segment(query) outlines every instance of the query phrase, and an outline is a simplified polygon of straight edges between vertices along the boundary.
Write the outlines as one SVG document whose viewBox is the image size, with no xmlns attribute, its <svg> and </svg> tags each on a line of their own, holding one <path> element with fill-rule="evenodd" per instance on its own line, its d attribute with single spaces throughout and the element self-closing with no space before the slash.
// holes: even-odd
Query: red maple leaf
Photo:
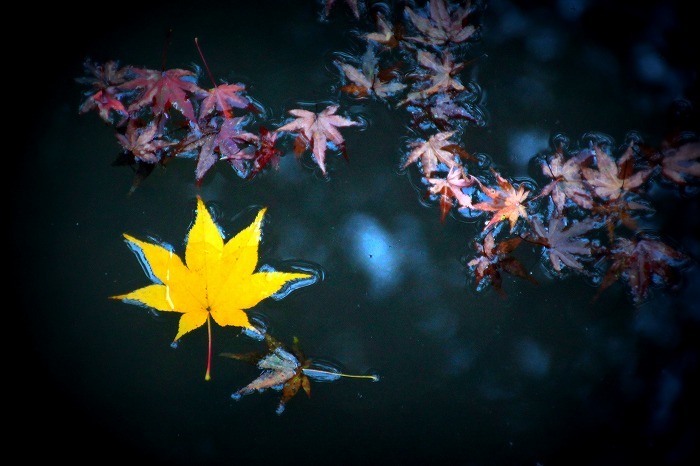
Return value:
<svg viewBox="0 0 700 466">
<path fill-rule="evenodd" d="M 113 123 L 112 117 L 116 114 L 119 119 L 115 122 L 116 126 L 120 126 L 125 123 L 128 117 L 128 113 L 121 99 L 122 97 L 116 85 L 123 84 L 125 71 L 121 69 L 116 61 L 109 61 L 103 65 L 87 60 L 84 63 L 85 70 L 93 76 L 88 77 L 84 77 L 76 79 L 77 83 L 92 85 L 92 90 L 86 93 L 87 97 L 80 107 L 78 112 L 82 114 L 92 110 L 97 109 L 99 115 L 106 123 Z"/>
<path fill-rule="evenodd" d="M 534 284 L 538 283 L 527 271 L 521 262 L 509 254 L 518 247 L 522 240 L 519 236 L 507 239 L 496 244 L 492 229 L 484 238 L 482 243 L 477 242 L 473 243 L 478 255 L 467 263 L 467 267 L 474 274 L 477 290 L 482 290 L 486 285 L 490 284 L 501 295 L 506 296 L 502 289 L 502 279 L 501 270 L 523 279 L 527 280 Z"/>
<path fill-rule="evenodd" d="M 529 194 L 522 183 L 516 190 L 510 182 L 504 178 L 491 167 L 491 171 L 496 179 L 497 187 L 492 187 L 484 185 L 479 179 L 473 177 L 479 185 L 482 192 L 491 200 L 482 202 L 472 205 L 472 209 L 479 211 L 493 212 L 493 216 L 486 224 L 483 231 L 488 230 L 501 221 L 508 220 L 510 225 L 510 232 L 514 230 L 517 220 L 521 217 L 528 218 L 525 201 Z"/>
<path fill-rule="evenodd" d="M 122 90 L 140 89 L 138 97 L 128 107 L 129 112 L 135 112 L 144 107 L 149 107 L 155 115 L 167 114 L 170 108 L 174 107 L 192 123 L 196 123 L 196 118 L 191 98 L 196 95 L 201 95 L 206 92 L 195 83 L 196 76 L 194 72 L 182 69 L 171 69 L 163 71 L 130 67 L 127 71 L 135 77 L 118 86 Z"/>
<path fill-rule="evenodd" d="M 598 291 L 593 299 L 597 299 L 601 293 L 621 277 L 627 284 L 634 303 L 639 304 L 647 298 L 649 291 L 653 286 L 663 284 L 674 284 L 678 278 L 677 270 L 689 261 L 687 256 L 661 241 L 646 235 L 641 234 L 632 239 L 622 238 L 617 239 L 610 253 L 611 265 L 602 280 Z"/>
<path fill-rule="evenodd" d="M 302 109 L 293 109 L 288 112 L 298 118 L 274 130 L 278 132 L 290 132 L 298 134 L 295 143 L 295 154 L 299 155 L 310 146 L 315 160 L 325 177 L 326 173 L 325 154 L 330 142 L 345 154 L 344 139 L 337 128 L 359 125 L 359 123 L 335 114 L 339 107 L 338 105 L 330 105 L 320 112 L 316 113 Z"/>
<path fill-rule="evenodd" d="M 251 179 L 267 167 L 270 166 L 278 168 L 280 158 L 282 154 L 281 150 L 277 148 L 276 144 L 278 135 L 278 133 L 269 130 L 265 127 L 259 127 L 259 145 L 254 155 L 253 166 L 249 175 L 248 178 Z"/>
</svg>

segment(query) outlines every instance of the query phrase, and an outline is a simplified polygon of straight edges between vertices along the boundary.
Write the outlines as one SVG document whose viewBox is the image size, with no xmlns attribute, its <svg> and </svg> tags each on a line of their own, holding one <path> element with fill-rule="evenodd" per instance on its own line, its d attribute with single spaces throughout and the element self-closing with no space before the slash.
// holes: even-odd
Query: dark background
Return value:
<svg viewBox="0 0 700 466">
<path fill-rule="evenodd" d="M 104 6 L 102 10 L 46 10 L 46 24 L 22 19 L 9 75 L 19 83 L 5 93 L 12 103 L 10 185 L 9 302 L 4 311 L 20 318 L 7 332 L 9 429 L 24 457 L 93 461 L 142 459 L 160 463 L 401 462 L 480 464 L 688 464 L 698 456 L 698 274 L 695 265 L 686 271 L 680 290 L 656 291 L 648 302 L 635 309 L 621 283 L 609 289 L 595 306 L 589 304 L 595 289 L 584 279 L 549 280 L 533 255 L 524 257 L 541 285 L 506 279 L 507 299 L 474 291 L 459 262 L 479 228 L 453 216 L 440 225 L 437 206 L 422 204 L 414 175 L 398 172 L 407 134 L 405 114 L 374 104 L 341 100 L 343 113 L 370 121 L 366 129 L 345 131 L 350 162 L 331 156 L 331 180 L 321 180 L 310 165 L 287 154 L 279 170 L 245 184 L 223 165 L 197 191 L 192 161 L 182 160 L 156 172 L 130 197 L 131 171 L 110 166 L 119 149 L 112 131 L 95 114 L 77 115 L 84 88 L 75 83 L 85 58 L 159 68 L 166 30 L 173 28 L 167 67 L 186 67 L 200 61 L 192 38 L 199 37 L 215 77 L 243 82 L 276 122 L 300 102 L 334 101 L 337 74 L 330 64 L 334 52 L 358 52 L 350 30 L 369 26 L 354 21 L 340 0 L 327 22 L 320 21 L 316 2 L 226 2 Z M 697 52 L 692 15 L 680 2 L 490 2 L 483 15 L 482 60 L 465 75 L 480 82 L 489 119 L 487 127 L 465 131 L 465 149 L 488 154 L 509 176 L 531 176 L 528 162 L 558 132 L 576 139 L 588 131 L 602 131 L 621 141 L 629 130 L 641 131 L 652 143 L 661 140 L 670 121 L 669 110 L 678 97 L 697 103 Z M 148 284 L 138 262 L 122 241 L 122 232 L 168 241 L 181 254 L 198 192 L 217 211 L 228 238 L 251 219 L 245 215 L 255 206 L 268 205 L 262 261 L 307 260 L 324 269 L 325 280 L 255 309 L 277 337 L 287 341 L 298 335 L 307 355 L 331 361 L 351 373 L 380 373 L 382 381 L 340 380 L 329 384 L 312 382 L 313 396 L 296 395 L 282 416 L 273 413 L 280 393 L 251 394 L 234 403 L 228 395 L 257 376 L 256 369 L 236 361 L 214 359 L 213 380 L 205 384 L 206 330 L 191 332 L 176 351 L 168 346 L 176 331 L 176 320 L 106 298 Z M 655 225 L 694 258 L 698 255 L 697 193 L 679 197 L 660 193 Z M 220 327 L 214 333 L 215 352 L 259 349 L 252 341 Z"/>
</svg>

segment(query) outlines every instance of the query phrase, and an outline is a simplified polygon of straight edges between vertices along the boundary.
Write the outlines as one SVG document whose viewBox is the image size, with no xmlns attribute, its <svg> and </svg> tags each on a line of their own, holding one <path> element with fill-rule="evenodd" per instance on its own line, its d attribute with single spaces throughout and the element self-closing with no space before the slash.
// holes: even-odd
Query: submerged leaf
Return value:
<svg viewBox="0 0 700 466">
<path fill-rule="evenodd" d="M 282 414 L 286 408 L 286 403 L 302 389 L 310 398 L 311 394 L 310 378 L 327 382 L 335 381 L 342 377 L 353 378 L 363 378 L 378 381 L 379 377 L 375 375 L 357 375 L 345 374 L 322 366 L 318 367 L 314 365 L 312 360 L 306 357 L 299 347 L 298 340 L 295 336 L 291 349 L 287 347 L 270 335 L 266 333 L 265 338 L 269 350 L 265 354 L 247 353 L 221 353 L 220 355 L 228 358 L 246 361 L 257 365 L 262 371 L 257 378 L 231 395 L 233 399 L 238 400 L 243 396 L 255 392 L 262 392 L 268 389 L 282 391 L 282 395 L 276 410 L 276 414 Z"/>
</svg>

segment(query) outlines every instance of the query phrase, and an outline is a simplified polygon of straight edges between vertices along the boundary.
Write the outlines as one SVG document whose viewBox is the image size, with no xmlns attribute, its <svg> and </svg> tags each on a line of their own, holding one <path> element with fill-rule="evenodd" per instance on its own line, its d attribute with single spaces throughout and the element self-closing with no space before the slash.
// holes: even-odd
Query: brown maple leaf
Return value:
<svg viewBox="0 0 700 466">
<path fill-rule="evenodd" d="M 396 76 L 395 72 L 391 68 L 379 71 L 378 60 L 374 51 L 374 44 L 368 43 L 366 51 L 359 61 L 361 65 L 359 69 L 352 65 L 339 61 L 334 62 L 341 70 L 349 82 L 340 88 L 344 92 L 360 97 L 366 97 L 373 95 L 381 99 L 388 97 L 404 89 L 407 85 L 395 80 Z"/>
<path fill-rule="evenodd" d="M 223 353 L 219 355 L 233 359 L 242 360 L 256 365 L 262 372 L 257 378 L 231 395 L 234 400 L 238 400 L 243 396 L 255 392 L 262 392 L 268 389 L 281 390 L 282 395 L 276 410 L 277 415 L 284 413 L 287 402 L 297 394 L 301 388 L 310 398 L 311 394 L 311 379 L 322 380 L 328 382 L 337 380 L 342 377 L 349 378 L 369 379 L 376 382 L 380 377 L 376 375 L 356 375 L 342 373 L 329 366 L 317 365 L 300 350 L 298 338 L 294 337 L 292 347 L 288 348 L 269 334 L 265 334 L 265 340 L 269 350 L 265 353 Z"/>
<path fill-rule="evenodd" d="M 316 113 L 302 109 L 293 109 L 288 112 L 298 118 L 274 130 L 278 132 L 290 132 L 298 134 L 295 143 L 295 153 L 299 155 L 310 146 L 315 160 L 324 175 L 327 175 L 325 160 L 325 154 L 330 142 L 345 155 L 344 139 L 337 128 L 359 125 L 359 123 L 335 114 L 339 107 L 338 105 L 330 105 L 320 112 Z"/>
<path fill-rule="evenodd" d="M 677 148 L 669 148 L 662 151 L 662 157 L 661 162 L 662 170 L 661 172 L 663 176 L 680 185 L 684 185 L 688 183 L 688 178 L 693 177 L 697 178 L 700 177 L 700 142 L 691 142 L 684 144 Z"/>
<path fill-rule="evenodd" d="M 505 296 L 502 286 L 502 271 L 527 280 L 534 284 L 538 283 L 527 271 L 521 262 L 510 255 L 522 242 L 521 237 L 515 237 L 507 239 L 496 244 L 493 234 L 493 230 L 490 230 L 481 243 L 475 241 L 474 246 L 477 251 L 477 256 L 467 263 L 467 267 L 474 275 L 477 291 L 483 290 L 487 285 L 491 285 L 501 296 Z"/>
<path fill-rule="evenodd" d="M 609 240 L 614 241 L 616 228 L 621 224 L 632 231 L 637 231 L 637 217 L 642 213 L 651 213 L 655 210 L 633 193 L 626 193 L 625 197 L 619 197 L 614 200 L 596 204 L 591 211 L 601 217 L 607 226 Z"/>
<path fill-rule="evenodd" d="M 336 65 L 339 66 L 350 83 L 341 87 L 341 90 L 350 94 L 354 94 L 358 97 L 366 97 L 370 95 L 374 95 L 381 99 L 391 96 L 404 89 L 406 85 L 397 81 L 383 81 L 380 77 L 378 70 L 373 70 L 370 74 L 366 74 L 362 71 L 347 63 L 337 62 Z"/>
<path fill-rule="evenodd" d="M 299 348 L 295 338 L 292 349 L 285 349 L 282 344 L 267 333 L 265 339 L 268 346 L 267 354 L 253 353 L 236 354 L 232 353 L 222 353 L 221 356 L 246 361 L 257 365 L 263 372 L 252 382 L 233 393 L 231 397 L 236 400 L 255 391 L 262 392 L 268 389 L 282 390 L 282 396 L 276 410 L 276 414 L 282 414 L 288 401 L 297 394 L 301 387 L 309 398 L 311 394 L 310 378 L 304 373 L 304 369 L 310 367 L 311 361 L 305 357 Z"/>
<path fill-rule="evenodd" d="M 500 221 L 508 220 L 510 225 L 510 232 L 514 230 L 517 220 L 521 217 L 527 219 L 528 217 L 525 201 L 529 194 L 522 183 L 516 190 L 512 184 L 492 168 L 490 169 L 496 180 L 497 187 L 492 187 L 484 185 L 478 178 L 473 177 L 480 187 L 482 192 L 489 198 L 489 201 L 480 202 L 472 205 L 472 209 L 479 211 L 493 212 L 493 216 L 485 225 L 483 231 L 487 231 Z"/>
<path fill-rule="evenodd" d="M 648 297 L 649 291 L 653 286 L 663 283 L 675 285 L 678 278 L 678 269 L 686 264 L 690 258 L 663 242 L 646 234 L 640 234 L 631 239 L 619 237 L 610 252 L 611 265 L 604 276 L 597 292 L 593 299 L 597 299 L 601 293 L 616 281 L 621 278 L 625 281 L 635 304 L 640 304 Z"/>
</svg>

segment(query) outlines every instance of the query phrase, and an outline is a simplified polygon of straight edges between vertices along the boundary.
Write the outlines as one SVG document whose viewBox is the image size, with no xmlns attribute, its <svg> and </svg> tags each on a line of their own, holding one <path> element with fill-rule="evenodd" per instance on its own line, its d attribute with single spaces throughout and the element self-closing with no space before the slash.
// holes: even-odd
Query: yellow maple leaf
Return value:
<svg viewBox="0 0 700 466">
<path fill-rule="evenodd" d="M 251 323 L 245 310 L 251 308 L 264 299 L 275 294 L 291 281 L 315 277 L 307 273 L 270 271 L 255 271 L 258 261 L 258 247 L 261 237 L 261 223 L 267 208 L 261 208 L 253 223 L 226 242 L 201 198 L 197 196 L 196 220 L 188 233 L 185 254 L 185 263 L 172 251 L 160 245 L 141 241 L 127 234 L 123 236 L 141 256 L 149 268 L 154 283 L 126 294 L 116 295 L 109 298 L 150 307 L 159 311 L 181 313 L 179 326 L 174 342 L 187 333 L 207 323 L 209 332 L 209 354 L 205 379 L 210 381 L 211 357 L 211 320 L 222 326 L 235 326 L 259 332 Z"/>
</svg>

